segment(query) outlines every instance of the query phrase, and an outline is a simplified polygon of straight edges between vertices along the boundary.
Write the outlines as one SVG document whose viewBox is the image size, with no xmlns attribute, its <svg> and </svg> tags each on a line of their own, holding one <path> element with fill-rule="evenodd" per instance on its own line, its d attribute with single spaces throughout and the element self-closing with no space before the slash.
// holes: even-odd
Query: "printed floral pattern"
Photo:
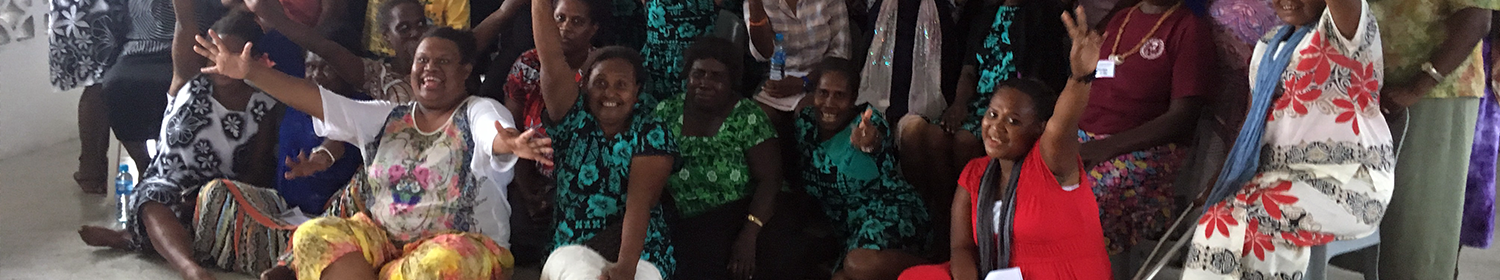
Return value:
<svg viewBox="0 0 1500 280">
<path fill-rule="evenodd" d="M 1174 144 L 1168 144 L 1120 155 L 1088 168 L 1087 175 L 1093 182 L 1093 189 L 1100 211 L 1100 221 L 1105 235 L 1108 252 L 1118 254 L 1144 240 L 1154 240 L 1162 234 L 1161 230 L 1167 227 L 1176 206 L 1173 185 L 1176 179 L 1176 171 L 1184 160 L 1187 150 Z M 1080 142 L 1087 142 L 1106 138 L 1110 135 L 1089 133 L 1079 130 Z"/>
<path fill-rule="evenodd" d="M 600 235 L 605 229 L 623 222 L 628 188 L 631 159 L 641 156 L 677 156 L 678 146 L 658 119 L 638 107 L 632 115 L 629 129 L 611 137 L 606 137 L 593 115 L 585 111 L 585 97 L 581 96 L 563 119 L 554 123 L 548 120 L 548 130 L 553 139 L 555 163 L 564 167 L 555 170 L 557 193 L 554 210 L 556 225 L 553 248 L 582 244 L 594 238 L 611 238 Z M 664 208 L 660 203 L 651 210 L 644 247 L 641 258 L 655 264 L 669 280 L 675 269 L 675 263 Z"/>
<path fill-rule="evenodd" d="M 676 138 L 682 154 L 683 168 L 668 179 L 669 188 L 676 203 L 676 207 L 683 217 L 692 217 L 727 203 L 743 199 L 752 193 L 750 169 L 746 153 L 750 148 L 776 136 L 776 132 L 769 122 L 766 115 L 752 99 L 742 99 L 737 103 L 714 136 L 702 137 L 689 137 L 682 134 L 685 101 L 682 94 L 658 105 L 654 115 L 665 121 L 664 125 Z"/>
<path fill-rule="evenodd" d="M 469 127 L 468 114 L 454 113 L 451 122 L 438 131 L 426 133 L 419 130 L 412 115 L 413 105 L 402 105 L 391 111 L 379 139 L 366 148 L 371 155 L 365 171 L 367 176 L 357 176 L 356 183 L 361 183 L 365 205 L 386 205 L 365 209 L 389 234 L 395 242 L 403 244 L 449 231 L 470 231 L 476 223 L 473 217 L 477 183 L 469 172 L 474 144 L 472 137 L 465 128 Z M 467 112 L 469 103 L 463 103 L 455 112 Z"/>
<path fill-rule="evenodd" d="M 647 32 L 645 44 L 641 51 L 644 61 L 643 65 L 651 76 L 651 80 L 643 89 L 640 98 L 645 108 L 655 108 L 656 103 L 682 93 L 684 64 L 682 60 L 686 49 L 700 36 L 712 35 L 719 10 L 714 0 L 693 0 L 679 1 L 651 0 L 646 3 Z"/>
<path fill-rule="evenodd" d="M 806 191 L 820 201 L 826 215 L 838 228 L 839 234 L 845 238 L 845 247 L 849 249 L 903 249 L 909 252 L 924 252 L 929 238 L 926 233 L 930 220 L 926 207 L 914 188 L 903 180 L 898 170 L 893 141 L 890 137 L 883 138 L 881 146 L 871 153 L 864 153 L 850 144 L 850 133 L 860 121 L 856 119 L 839 133 L 824 141 L 819 136 L 815 108 L 809 107 L 801 111 L 796 120 L 797 148 L 805 161 L 812 164 L 802 168 L 802 180 L 807 184 Z M 871 118 L 874 127 L 891 135 L 883 115 L 877 112 Z M 869 105 L 861 105 L 849 110 L 864 112 Z"/>
</svg>

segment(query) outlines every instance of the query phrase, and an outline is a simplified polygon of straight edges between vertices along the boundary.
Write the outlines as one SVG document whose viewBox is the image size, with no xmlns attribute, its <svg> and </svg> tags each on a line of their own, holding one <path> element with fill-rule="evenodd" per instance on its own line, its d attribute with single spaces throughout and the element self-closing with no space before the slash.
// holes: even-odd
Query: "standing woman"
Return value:
<svg viewBox="0 0 1500 280">
<path fill-rule="evenodd" d="M 802 109 L 795 120 L 796 148 L 805 166 L 800 167 L 801 179 L 808 193 L 819 201 L 828 219 L 834 223 L 838 238 L 844 241 L 839 268 L 833 279 L 894 279 L 903 269 L 927 262 L 918 256 L 925 254 L 930 241 L 928 228 L 929 218 L 926 207 L 917 191 L 900 176 L 889 127 L 882 114 L 876 113 L 869 104 L 855 104 L 860 83 L 858 64 L 843 58 L 830 57 L 815 65 L 810 76 L 817 87 L 811 97 L 812 105 Z"/>
<path fill-rule="evenodd" d="M 552 0 L 535 0 L 532 4 L 533 33 L 541 66 L 541 91 L 544 103 L 546 129 L 556 146 L 555 161 L 565 168 L 555 169 L 557 199 L 555 205 L 556 232 L 553 241 L 554 249 L 542 269 L 542 279 L 564 280 L 581 279 L 665 279 L 674 272 L 675 261 L 665 216 L 670 213 L 660 203 L 667 178 L 675 168 L 677 146 L 672 136 L 638 99 L 647 76 L 635 51 L 622 47 L 607 47 L 593 52 L 582 69 L 584 77 L 577 80 L 579 73 L 568 66 L 556 20 L 550 15 L 554 12 Z"/>
<path fill-rule="evenodd" d="M 776 196 L 782 185 L 780 149 L 774 128 L 755 101 L 745 98 L 734 90 L 742 72 L 742 54 L 739 47 L 724 39 L 705 37 L 694 43 L 683 55 L 686 82 L 682 86 L 686 94 L 674 94 L 656 107 L 655 114 L 679 144 L 683 163 L 682 169 L 669 178 L 668 186 L 681 219 L 672 223 L 679 267 L 676 279 L 747 279 L 755 271 L 757 239 L 764 224 L 772 218 Z"/>
<path fill-rule="evenodd" d="M 74 182 L 87 194 L 102 194 L 109 190 L 106 179 L 109 174 L 108 152 L 109 146 L 108 117 L 102 93 L 104 72 L 114 63 L 125 28 L 126 0 L 54 0 L 48 16 L 57 19 L 49 29 L 49 51 L 50 81 L 56 91 L 65 91 L 80 87 L 84 88 L 80 97 L 78 111 L 78 125 L 81 148 L 78 169 L 73 176 Z M 136 166 L 144 171 L 145 166 Z"/>
<path fill-rule="evenodd" d="M 684 52 L 699 36 L 712 35 L 720 6 L 723 0 L 642 0 L 646 6 L 647 30 L 645 44 L 641 49 L 641 56 L 645 59 L 644 66 L 650 76 L 650 81 L 642 91 L 641 99 L 645 108 L 652 109 L 659 101 L 674 98 L 679 92 L 682 85 L 677 82 L 683 75 L 684 69 L 692 65 L 682 62 Z"/>
<path fill-rule="evenodd" d="M 900 279 L 981 279 L 991 272 L 1018 269 L 1024 279 L 1056 280 L 1071 279 L 1111 279 L 1111 273 L 1096 203 L 1079 154 L 1080 145 L 1076 137 L 1078 123 L 1085 110 L 1099 50 L 1100 36 L 1089 30 L 1083 8 L 1078 7 L 1078 18 L 1063 16 L 1074 43 L 1070 55 L 1072 73 L 1080 73 L 1069 79 L 1060 95 L 1041 82 L 1026 79 L 1012 80 L 998 84 L 987 106 L 982 126 L 986 156 L 971 160 L 964 171 L 953 200 L 951 263 L 916 267 L 903 272 Z"/>
<path fill-rule="evenodd" d="M 1284 278 L 1306 273 L 1312 246 L 1363 237 L 1377 230 L 1394 186 L 1395 150 L 1379 101 L 1383 75 L 1381 40 L 1375 19 L 1364 0 L 1279 0 L 1277 14 L 1285 24 L 1259 41 L 1252 57 L 1250 77 L 1252 82 L 1251 106 L 1243 127 L 1194 232 L 1185 267 L 1184 279 Z"/>
</svg>

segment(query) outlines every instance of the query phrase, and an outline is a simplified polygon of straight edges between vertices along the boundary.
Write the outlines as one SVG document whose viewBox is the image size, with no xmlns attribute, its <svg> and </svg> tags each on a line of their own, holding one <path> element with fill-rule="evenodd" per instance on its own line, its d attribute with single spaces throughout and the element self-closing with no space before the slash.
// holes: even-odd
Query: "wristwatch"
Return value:
<svg viewBox="0 0 1500 280">
<path fill-rule="evenodd" d="M 1072 79 L 1078 82 L 1083 83 L 1092 83 L 1096 78 L 1097 71 L 1093 71 L 1085 75 L 1072 77 Z"/>
</svg>

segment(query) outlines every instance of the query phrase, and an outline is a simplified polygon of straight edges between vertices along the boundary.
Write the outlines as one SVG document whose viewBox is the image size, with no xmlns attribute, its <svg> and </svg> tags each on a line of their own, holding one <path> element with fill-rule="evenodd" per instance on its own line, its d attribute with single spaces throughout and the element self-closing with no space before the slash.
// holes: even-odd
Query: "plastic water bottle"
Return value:
<svg viewBox="0 0 1500 280">
<path fill-rule="evenodd" d="M 778 32 L 775 36 L 775 40 L 774 53 L 771 59 L 769 78 L 771 80 L 782 80 L 785 76 L 786 53 L 784 47 L 784 35 Z"/>
<path fill-rule="evenodd" d="M 129 222 L 128 210 L 129 204 L 129 200 L 132 194 L 133 188 L 133 179 L 130 173 L 128 164 L 124 163 L 119 165 L 118 174 L 115 178 L 115 194 L 117 198 L 119 210 L 118 213 L 118 223 L 125 224 Z"/>
</svg>

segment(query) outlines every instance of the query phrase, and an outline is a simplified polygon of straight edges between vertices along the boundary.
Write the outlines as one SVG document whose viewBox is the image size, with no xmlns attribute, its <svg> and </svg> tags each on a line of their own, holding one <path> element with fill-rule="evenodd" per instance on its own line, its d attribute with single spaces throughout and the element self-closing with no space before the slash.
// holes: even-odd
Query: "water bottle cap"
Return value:
<svg viewBox="0 0 1500 280">
<path fill-rule="evenodd" d="M 775 40 L 780 41 L 784 40 L 784 34 L 780 33 L 776 33 L 775 36 Z"/>
<path fill-rule="evenodd" d="M 129 168 L 130 167 L 126 164 L 120 164 L 118 170 L 121 172 L 128 172 Z"/>
</svg>

